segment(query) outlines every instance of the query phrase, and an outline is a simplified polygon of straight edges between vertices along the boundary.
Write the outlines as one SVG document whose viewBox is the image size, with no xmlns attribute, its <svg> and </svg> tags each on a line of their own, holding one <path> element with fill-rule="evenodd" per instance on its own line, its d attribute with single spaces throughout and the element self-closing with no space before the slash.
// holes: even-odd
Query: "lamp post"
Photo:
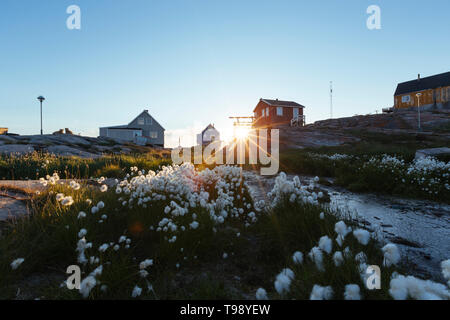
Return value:
<svg viewBox="0 0 450 320">
<path fill-rule="evenodd" d="M 40 134 L 43 135 L 42 119 L 42 102 L 46 99 L 42 96 L 40 96 L 37 98 L 40 102 L 40 113 L 41 127 Z"/>
<path fill-rule="evenodd" d="M 418 128 L 419 132 L 421 130 L 421 126 L 420 111 L 420 96 L 423 94 L 419 92 L 419 93 L 416 94 L 416 95 L 418 99 Z"/>
</svg>

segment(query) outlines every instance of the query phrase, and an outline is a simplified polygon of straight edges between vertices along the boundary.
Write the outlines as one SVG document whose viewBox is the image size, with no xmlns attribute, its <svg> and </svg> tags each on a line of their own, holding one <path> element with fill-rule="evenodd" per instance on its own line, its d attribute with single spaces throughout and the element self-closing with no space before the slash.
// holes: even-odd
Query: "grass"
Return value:
<svg viewBox="0 0 450 320">
<path fill-rule="evenodd" d="M 106 176 L 116 178 L 124 176 L 124 172 L 133 166 L 147 170 L 155 170 L 164 165 L 170 164 L 171 161 L 168 153 L 155 151 L 149 153 L 130 155 L 105 155 L 96 159 L 87 159 L 76 157 L 66 157 L 56 156 L 49 154 L 35 152 L 25 155 L 12 155 L 0 154 L 0 177 L 4 180 L 17 180 L 38 179 L 57 172 L 62 179 L 85 179 L 85 178 Z"/>
<path fill-rule="evenodd" d="M 319 272 L 313 263 L 306 258 L 307 253 L 325 235 L 335 239 L 334 224 L 341 219 L 351 225 L 355 225 L 343 212 L 331 212 L 321 205 L 293 203 L 285 199 L 272 208 L 268 207 L 258 214 L 258 221 L 247 228 L 240 219 L 227 219 L 224 224 L 216 225 L 205 208 L 191 208 L 188 215 L 177 217 L 177 223 L 187 225 L 191 220 L 192 210 L 198 215 L 199 228 L 178 233 L 177 242 L 169 243 L 165 238 L 165 234 L 151 230 L 165 215 L 164 210 L 171 200 L 170 193 L 166 193 L 167 200 L 153 201 L 145 208 L 141 206 L 121 206 L 113 189 L 103 193 L 93 186 L 84 184 L 77 192 L 66 185 L 57 184 L 32 199 L 33 213 L 29 216 L 9 223 L 3 228 L 0 240 L 0 299 L 14 299 L 18 288 L 27 288 L 29 298 L 44 297 L 48 299 L 81 299 L 78 291 L 60 287 L 61 279 L 67 278 L 65 271 L 68 265 L 78 264 L 75 249 L 80 228 L 88 230 L 86 237 L 94 245 L 87 256 L 98 256 L 104 268 L 100 278 L 101 284 L 109 286 L 107 292 L 103 292 L 98 284 L 91 292 L 89 299 L 130 299 L 135 284 L 144 289 L 141 298 L 148 299 L 234 299 L 241 298 L 254 299 L 257 288 L 265 287 L 271 299 L 308 299 L 314 284 L 331 285 L 336 293 L 335 298 L 341 299 L 345 284 L 356 283 L 364 287 L 358 271 L 358 264 L 353 258 L 345 260 L 344 265 L 338 268 L 334 266 L 330 255 L 325 255 L 324 261 L 326 272 Z M 354 254 L 364 250 L 368 257 L 369 264 L 383 264 L 379 244 L 372 240 L 366 247 L 360 244 L 349 234 L 342 247 L 348 246 Z M 274 277 L 284 267 L 290 267 L 296 274 L 290 295 L 279 295 L 273 288 Z M 383 269 L 382 290 L 370 291 L 362 289 L 364 298 L 375 299 L 387 299 L 392 268 Z M 111 249 L 101 254 L 97 249 L 103 243 L 117 242 L 121 234 L 131 239 L 130 248 L 125 249 L 123 243 L 117 252 Z M 139 276 L 139 262 L 147 258 L 154 258 L 154 265 L 148 268 L 149 276 L 145 279 Z M 58 192 L 73 196 L 74 204 L 68 207 L 63 206 L 54 198 Z M 306 263 L 294 266 L 291 256 L 296 251 L 303 251 Z M 243 197 L 248 197 L 248 191 L 241 182 L 235 192 L 243 195 L 241 202 L 234 202 L 235 207 L 243 207 Z M 85 199 L 91 199 L 93 204 L 103 201 L 106 207 L 95 214 L 90 213 L 91 206 Z M 11 270 L 10 263 L 19 256 L 25 258 L 25 262 L 16 270 Z M 40 274 L 48 275 L 50 280 L 33 285 L 28 282 Z M 96 267 L 88 263 L 84 268 L 83 278 Z M 214 185 L 203 185 L 215 199 Z M 87 213 L 87 218 L 77 219 L 80 210 Z M 104 213 L 108 216 L 101 224 L 99 220 Z M 319 217 L 321 211 L 326 211 L 324 220 Z M 333 240 L 333 250 L 338 250 L 338 244 Z M 152 284 L 153 290 L 147 291 L 148 282 Z"/>
<path fill-rule="evenodd" d="M 450 199 L 450 190 L 444 186 L 450 183 L 448 176 L 450 172 L 446 171 L 437 171 L 424 177 L 428 181 L 439 178 L 439 183 L 430 187 L 425 184 L 417 184 L 417 176 L 406 176 L 406 167 L 414 161 L 416 149 L 430 148 L 448 146 L 448 141 L 442 141 L 433 137 L 417 135 L 395 134 L 389 135 L 359 130 L 348 130 L 354 135 L 362 139 L 359 143 L 334 147 L 311 148 L 283 150 L 280 154 L 280 170 L 288 173 L 308 175 L 316 175 L 320 177 L 334 177 L 336 184 L 355 192 L 370 192 L 422 199 L 427 199 L 449 203 Z M 394 171 L 383 168 L 378 162 L 375 166 L 368 163 L 371 158 L 381 159 L 384 155 L 393 156 L 405 162 L 405 168 L 394 168 Z M 340 154 L 350 156 L 344 159 L 330 159 L 329 156 Z M 440 156 L 438 160 L 448 162 L 448 156 Z"/>
</svg>

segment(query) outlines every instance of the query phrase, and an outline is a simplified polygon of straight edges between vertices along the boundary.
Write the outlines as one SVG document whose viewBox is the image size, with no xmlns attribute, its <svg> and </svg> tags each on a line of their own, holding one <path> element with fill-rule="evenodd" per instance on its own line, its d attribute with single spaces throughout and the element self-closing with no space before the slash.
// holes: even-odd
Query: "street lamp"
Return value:
<svg viewBox="0 0 450 320">
<path fill-rule="evenodd" d="M 419 92 L 419 93 L 416 94 L 416 95 L 418 99 L 418 128 L 419 132 L 421 130 L 421 126 L 420 111 L 420 96 L 423 94 Z"/>
<path fill-rule="evenodd" d="M 41 127 L 40 134 L 43 135 L 42 122 L 42 102 L 46 99 L 42 96 L 40 96 L 37 98 L 40 102 L 40 113 Z"/>
</svg>

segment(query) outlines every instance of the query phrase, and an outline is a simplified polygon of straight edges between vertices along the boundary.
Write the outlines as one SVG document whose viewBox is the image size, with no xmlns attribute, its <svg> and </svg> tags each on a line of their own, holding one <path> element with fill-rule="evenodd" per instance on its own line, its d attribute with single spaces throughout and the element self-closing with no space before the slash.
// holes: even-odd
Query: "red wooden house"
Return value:
<svg viewBox="0 0 450 320">
<path fill-rule="evenodd" d="M 254 122 L 253 127 L 258 128 L 265 128 L 269 127 L 272 128 L 281 125 L 287 124 L 291 124 L 291 121 L 298 123 L 300 125 L 304 125 L 304 117 L 303 112 L 304 106 L 292 101 L 288 101 L 264 99 L 260 99 L 259 103 L 257 105 L 254 109 L 254 115 L 255 119 Z"/>
</svg>

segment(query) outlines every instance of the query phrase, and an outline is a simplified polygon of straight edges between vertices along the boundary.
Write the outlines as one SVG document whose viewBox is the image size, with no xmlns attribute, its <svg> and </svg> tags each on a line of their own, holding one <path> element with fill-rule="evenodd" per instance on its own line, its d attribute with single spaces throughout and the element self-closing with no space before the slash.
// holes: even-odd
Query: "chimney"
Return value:
<svg viewBox="0 0 450 320">
<path fill-rule="evenodd" d="M 148 110 L 146 109 L 143 111 L 148 113 Z"/>
<path fill-rule="evenodd" d="M 416 80 L 420 81 L 420 72 L 418 75 L 418 79 Z"/>
</svg>

